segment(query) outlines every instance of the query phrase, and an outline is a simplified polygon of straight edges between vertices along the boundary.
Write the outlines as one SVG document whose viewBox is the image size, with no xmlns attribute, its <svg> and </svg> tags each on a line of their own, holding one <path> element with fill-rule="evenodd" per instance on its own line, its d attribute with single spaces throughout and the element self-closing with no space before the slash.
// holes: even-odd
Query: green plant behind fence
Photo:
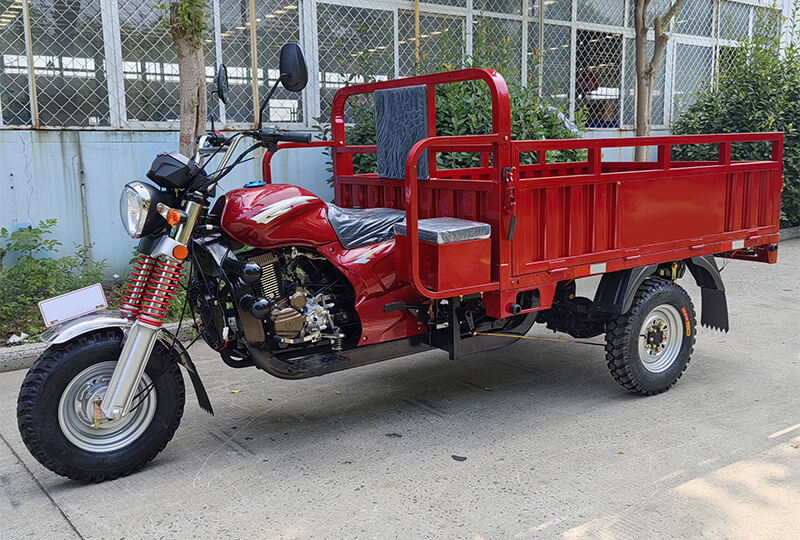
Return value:
<svg viewBox="0 0 800 540">
<path fill-rule="evenodd" d="M 709 88 L 692 96 L 693 101 L 683 112 L 673 127 L 674 134 L 700 134 L 781 131 L 785 134 L 783 169 L 785 178 L 781 214 L 782 226 L 800 225 L 800 49 L 797 42 L 798 14 L 800 10 L 800 0 L 795 0 L 795 7 L 788 26 L 788 46 L 781 47 L 781 34 L 775 30 L 775 21 L 760 14 L 755 23 L 754 36 L 739 47 L 723 49 L 720 59 L 720 72 L 717 88 Z M 675 147 L 671 156 L 676 160 L 712 160 L 718 158 L 716 144 Z M 763 143 L 742 143 L 732 145 L 732 160 L 770 159 L 770 146 Z"/>
</svg>

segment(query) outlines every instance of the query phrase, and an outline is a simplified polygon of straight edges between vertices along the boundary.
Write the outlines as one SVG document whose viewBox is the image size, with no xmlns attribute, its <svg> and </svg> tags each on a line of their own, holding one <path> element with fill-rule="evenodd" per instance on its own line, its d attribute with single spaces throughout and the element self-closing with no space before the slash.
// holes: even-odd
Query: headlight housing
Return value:
<svg viewBox="0 0 800 540">
<path fill-rule="evenodd" d="M 165 202 L 167 195 L 151 185 L 143 182 L 136 181 L 127 184 L 123 189 L 120 200 L 120 214 L 123 226 L 128 234 L 133 238 L 140 238 L 157 232 L 166 226 L 166 222 L 156 209 L 156 205 L 160 202 Z"/>
</svg>

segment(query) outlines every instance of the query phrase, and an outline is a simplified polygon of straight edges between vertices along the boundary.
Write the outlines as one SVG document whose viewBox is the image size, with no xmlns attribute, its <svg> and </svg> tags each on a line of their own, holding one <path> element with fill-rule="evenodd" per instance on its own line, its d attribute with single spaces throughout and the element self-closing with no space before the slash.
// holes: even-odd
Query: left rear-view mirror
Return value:
<svg viewBox="0 0 800 540">
<path fill-rule="evenodd" d="M 219 98 L 222 103 L 227 104 L 228 100 L 229 86 L 226 66 L 222 63 L 217 70 L 216 83 L 216 92 Z"/>
</svg>

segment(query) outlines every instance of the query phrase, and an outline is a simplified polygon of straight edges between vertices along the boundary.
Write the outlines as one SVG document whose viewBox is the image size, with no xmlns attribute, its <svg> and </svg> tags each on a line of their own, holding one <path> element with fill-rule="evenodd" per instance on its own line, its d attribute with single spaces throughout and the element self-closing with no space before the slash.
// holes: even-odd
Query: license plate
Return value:
<svg viewBox="0 0 800 540">
<path fill-rule="evenodd" d="M 101 284 L 98 283 L 39 302 L 39 307 L 46 326 L 48 327 L 106 308 L 108 304 Z"/>
</svg>

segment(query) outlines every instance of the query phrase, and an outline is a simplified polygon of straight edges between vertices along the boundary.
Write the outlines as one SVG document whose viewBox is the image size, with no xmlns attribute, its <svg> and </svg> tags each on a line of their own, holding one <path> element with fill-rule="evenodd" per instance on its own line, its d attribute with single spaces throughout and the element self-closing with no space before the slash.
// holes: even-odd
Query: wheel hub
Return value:
<svg viewBox="0 0 800 540">
<path fill-rule="evenodd" d="M 639 355 L 645 369 L 653 373 L 660 373 L 667 370 L 675 361 L 679 357 L 682 344 L 681 331 L 682 319 L 680 314 L 676 308 L 670 304 L 662 304 L 654 308 L 645 318 L 641 327 L 639 345 Z"/>
<path fill-rule="evenodd" d="M 666 323 L 661 319 L 657 319 L 654 323 L 649 326 L 645 335 L 645 347 L 652 356 L 663 351 L 668 342 L 669 336 L 666 330 Z"/>
<path fill-rule="evenodd" d="M 138 438 L 146 429 L 154 417 L 156 408 L 156 397 L 154 391 L 134 400 L 134 408 L 121 418 L 116 420 L 106 419 L 99 408 L 117 362 L 101 362 L 87 368 L 77 375 L 66 387 L 59 402 L 58 415 L 59 425 L 64 436 L 73 444 L 81 449 L 93 452 L 109 452 L 126 446 Z M 136 393 L 146 390 L 152 380 L 144 373 Z"/>
</svg>

